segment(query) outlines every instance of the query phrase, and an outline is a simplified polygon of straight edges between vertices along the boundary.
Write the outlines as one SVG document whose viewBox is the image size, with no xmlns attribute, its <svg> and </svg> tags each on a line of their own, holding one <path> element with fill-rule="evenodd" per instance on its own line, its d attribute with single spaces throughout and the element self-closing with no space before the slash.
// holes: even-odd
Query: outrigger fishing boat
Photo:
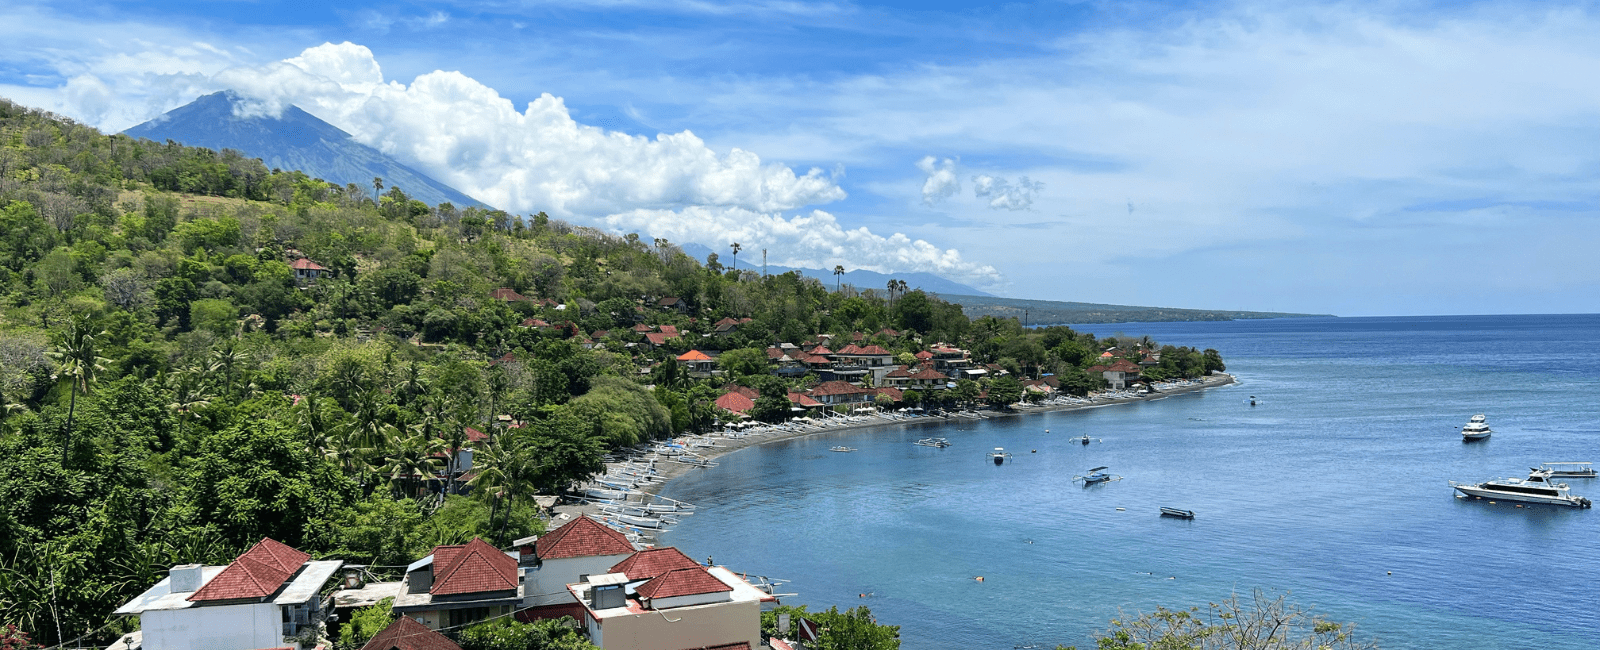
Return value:
<svg viewBox="0 0 1600 650">
<path fill-rule="evenodd" d="M 1081 443 L 1083 445 L 1088 445 L 1092 441 L 1103 441 L 1103 439 L 1094 439 L 1085 434 L 1080 437 L 1069 438 L 1069 440 Z"/>
<path fill-rule="evenodd" d="M 1161 516 L 1172 517 L 1184 519 L 1194 519 L 1194 511 L 1167 507 L 1160 507 L 1160 512 Z"/>
<path fill-rule="evenodd" d="M 1073 481 L 1082 481 L 1087 485 L 1112 481 L 1121 479 L 1121 476 L 1112 475 L 1105 472 L 1108 468 L 1107 466 L 1099 466 L 1101 467 L 1091 468 L 1083 475 L 1073 477 Z"/>
<path fill-rule="evenodd" d="M 939 437 L 941 438 L 926 438 L 915 441 L 913 444 L 921 446 L 940 448 L 951 447 L 951 443 L 945 438 Z"/>
<path fill-rule="evenodd" d="M 993 451 L 986 455 L 992 460 L 995 465 L 1001 465 L 1013 456 L 1001 447 L 996 447 Z"/>
</svg>

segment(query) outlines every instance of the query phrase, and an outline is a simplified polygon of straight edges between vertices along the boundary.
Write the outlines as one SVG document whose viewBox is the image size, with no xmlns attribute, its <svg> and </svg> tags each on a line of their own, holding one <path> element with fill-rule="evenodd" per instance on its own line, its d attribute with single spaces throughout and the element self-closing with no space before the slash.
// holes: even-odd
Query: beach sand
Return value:
<svg viewBox="0 0 1600 650">
<path fill-rule="evenodd" d="M 715 447 L 694 449 L 696 454 L 710 461 L 751 446 L 813 435 L 827 434 L 899 424 L 942 421 L 940 418 L 926 417 L 903 420 L 869 417 L 859 422 L 832 426 L 817 430 L 796 432 L 775 432 L 760 434 L 746 434 L 739 437 L 726 437 L 722 434 L 709 434 L 709 438 L 715 443 Z M 1203 383 L 1176 387 L 1144 396 L 1120 398 L 1098 398 L 1090 403 L 1029 407 L 1006 411 L 985 410 L 980 412 L 987 418 L 1025 416 L 1031 414 L 1097 408 L 1119 404 L 1160 399 L 1174 395 L 1234 384 L 1237 380 L 1231 375 L 1219 373 L 1203 378 Z M 654 466 L 659 480 L 636 489 L 656 495 L 673 479 L 693 471 L 702 471 L 706 468 L 668 461 L 659 461 Z M 547 524 L 553 528 L 574 517 L 599 513 L 599 505 L 564 500 L 550 510 L 554 518 Z M 961 421 L 963 418 L 949 417 L 943 421 Z M 608 470 L 621 464 L 608 464 Z"/>
</svg>

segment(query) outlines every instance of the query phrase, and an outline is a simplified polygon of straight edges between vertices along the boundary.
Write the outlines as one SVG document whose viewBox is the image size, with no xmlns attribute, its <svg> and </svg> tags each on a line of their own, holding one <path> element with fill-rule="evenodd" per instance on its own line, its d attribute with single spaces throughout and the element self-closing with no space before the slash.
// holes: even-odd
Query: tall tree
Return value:
<svg viewBox="0 0 1600 650">
<path fill-rule="evenodd" d="M 836 276 L 836 293 L 841 289 L 842 283 L 842 276 L 845 272 L 843 265 L 836 265 L 832 273 Z"/>
<path fill-rule="evenodd" d="M 63 452 L 64 458 L 70 449 L 77 397 L 81 393 L 87 394 L 101 372 L 105 371 L 105 364 L 111 361 L 97 355 L 96 337 L 106 332 L 93 333 L 87 319 L 74 316 L 70 322 L 67 331 L 54 350 L 48 353 L 49 358 L 57 363 L 57 376 L 69 382 L 71 392 Z"/>
<path fill-rule="evenodd" d="M 737 242 L 733 242 L 731 246 L 732 253 L 734 257 L 732 268 L 736 271 L 737 269 L 737 256 L 740 251 L 743 247 Z"/>
</svg>

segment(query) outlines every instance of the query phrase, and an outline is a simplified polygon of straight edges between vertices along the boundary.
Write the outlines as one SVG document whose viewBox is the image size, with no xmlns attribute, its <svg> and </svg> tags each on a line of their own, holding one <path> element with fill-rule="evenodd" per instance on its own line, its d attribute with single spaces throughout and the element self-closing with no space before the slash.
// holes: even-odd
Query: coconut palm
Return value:
<svg viewBox="0 0 1600 650">
<path fill-rule="evenodd" d="M 404 435 L 395 429 L 389 439 L 389 449 L 380 471 L 390 482 L 397 495 L 407 495 L 407 487 L 438 478 L 434 471 L 440 462 L 437 456 L 443 452 L 443 442 L 435 438 L 431 438 L 419 433 Z M 416 492 L 420 492 L 420 485 Z"/>
<path fill-rule="evenodd" d="M 104 371 L 109 359 L 98 356 L 96 346 L 96 338 L 106 332 L 93 333 L 86 320 L 80 317 L 73 317 L 67 332 L 55 349 L 46 353 L 49 359 L 57 363 L 56 377 L 71 381 L 71 395 L 63 451 L 64 456 L 70 446 L 74 420 L 76 400 L 80 392 L 87 394 L 100 373 Z"/>
<path fill-rule="evenodd" d="M 836 276 L 836 294 L 840 289 L 842 280 L 840 279 L 845 272 L 843 265 L 836 265 L 832 273 Z"/>
<path fill-rule="evenodd" d="M 191 368 L 190 370 L 180 370 L 168 376 L 172 398 L 166 407 L 177 415 L 179 427 L 178 438 L 183 440 L 184 421 L 198 418 L 196 410 L 209 405 L 214 396 L 207 385 L 202 375 Z"/>
<path fill-rule="evenodd" d="M 234 376 L 239 367 L 243 365 L 248 359 L 248 355 L 237 348 L 233 341 L 228 341 L 212 351 L 209 360 L 210 371 L 222 373 L 224 384 L 224 394 L 232 394 Z"/>
<path fill-rule="evenodd" d="M 736 272 L 737 268 L 737 256 L 742 248 L 741 244 L 735 242 L 730 245 L 734 258 L 732 267 Z"/>
</svg>

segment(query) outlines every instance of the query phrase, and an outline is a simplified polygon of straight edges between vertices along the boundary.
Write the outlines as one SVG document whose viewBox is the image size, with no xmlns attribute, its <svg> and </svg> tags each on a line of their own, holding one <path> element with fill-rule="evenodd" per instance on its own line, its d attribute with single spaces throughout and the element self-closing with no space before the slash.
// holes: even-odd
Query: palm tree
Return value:
<svg viewBox="0 0 1600 650">
<path fill-rule="evenodd" d="M 218 348 L 213 350 L 210 356 L 210 370 L 215 371 L 222 371 L 224 378 L 224 393 L 231 395 L 235 370 L 248 359 L 248 355 L 238 349 L 232 341 L 228 341 Z"/>
<path fill-rule="evenodd" d="M 381 191 L 384 186 L 383 179 L 380 177 L 374 177 L 373 182 L 373 186 L 375 191 L 374 198 L 374 202 L 376 205 L 379 201 Z"/>
<path fill-rule="evenodd" d="M 91 333 L 88 322 L 80 317 L 73 317 L 66 335 L 55 349 L 47 353 L 48 358 L 58 363 L 56 377 L 71 381 L 71 397 L 63 450 L 63 457 L 69 451 L 74 419 L 76 399 L 80 391 L 87 394 L 99 373 L 105 370 L 104 364 L 110 360 L 99 356 L 95 347 L 95 338 L 105 332 Z"/>
<path fill-rule="evenodd" d="M 836 293 L 841 289 L 841 281 L 840 279 L 845 272 L 843 265 L 836 265 L 833 273 L 836 277 Z"/>
<path fill-rule="evenodd" d="M 388 440 L 390 450 L 380 472 L 386 475 L 397 494 L 406 494 L 406 486 L 416 481 L 428 481 L 438 478 L 434 471 L 440 461 L 436 457 L 443 449 L 443 442 L 435 438 L 431 438 L 419 433 L 405 437 L 396 431 Z"/>
<path fill-rule="evenodd" d="M 402 405 L 409 405 L 413 399 L 428 394 L 430 387 L 426 379 L 421 377 L 419 365 L 414 361 L 409 363 L 393 389 L 394 394 L 401 398 Z"/>
<path fill-rule="evenodd" d="M 734 257 L 732 268 L 736 271 L 737 269 L 737 256 L 742 248 L 741 244 L 734 242 L 731 246 L 732 253 Z"/>
<path fill-rule="evenodd" d="M 898 284 L 896 280 L 891 278 L 887 282 L 886 289 L 887 287 L 890 308 L 892 309 L 896 289 L 898 288 Z"/>
<path fill-rule="evenodd" d="M 197 419 L 196 410 L 209 405 L 213 395 L 207 388 L 201 376 L 193 370 L 181 370 L 168 377 L 171 381 L 172 401 L 166 406 L 177 414 L 179 424 L 178 437 L 183 440 L 183 426 L 186 419 Z"/>
<path fill-rule="evenodd" d="M 897 288 L 899 292 L 902 296 L 908 291 L 908 284 L 903 280 L 897 280 Z"/>
<path fill-rule="evenodd" d="M 303 395 L 293 408 L 296 412 L 296 421 L 307 433 L 308 449 L 320 453 L 325 453 L 331 449 L 332 441 L 322 408 L 316 397 L 312 395 Z"/>
</svg>

